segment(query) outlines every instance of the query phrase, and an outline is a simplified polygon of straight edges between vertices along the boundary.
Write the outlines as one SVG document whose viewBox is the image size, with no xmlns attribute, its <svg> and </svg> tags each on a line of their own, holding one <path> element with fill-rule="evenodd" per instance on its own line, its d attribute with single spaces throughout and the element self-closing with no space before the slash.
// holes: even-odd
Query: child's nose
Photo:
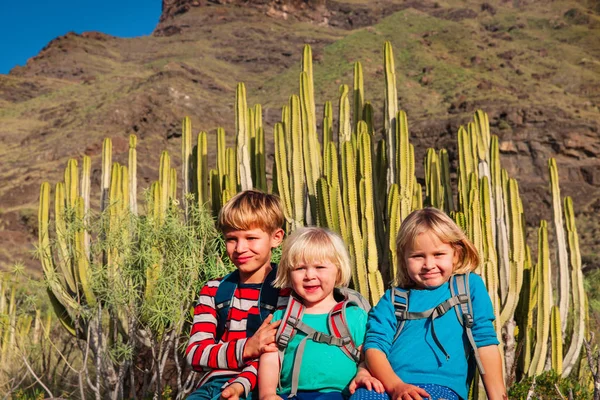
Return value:
<svg viewBox="0 0 600 400">
<path fill-rule="evenodd" d="M 305 278 L 309 280 L 313 278 L 315 276 L 315 272 L 316 272 L 314 268 L 308 268 L 306 269 Z"/>
<path fill-rule="evenodd" d="M 245 240 L 239 240 L 236 244 L 236 252 L 240 253 L 244 252 L 247 248 L 247 244 Z"/>
<path fill-rule="evenodd" d="M 426 257 L 424 261 L 424 263 L 423 268 L 428 269 L 430 269 L 434 267 L 435 263 L 435 258 L 431 257 Z"/>
</svg>

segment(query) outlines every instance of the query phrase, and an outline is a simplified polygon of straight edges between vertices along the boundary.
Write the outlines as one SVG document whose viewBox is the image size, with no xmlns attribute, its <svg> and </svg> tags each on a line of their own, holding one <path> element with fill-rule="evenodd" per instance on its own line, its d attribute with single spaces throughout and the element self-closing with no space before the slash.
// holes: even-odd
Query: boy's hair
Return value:
<svg viewBox="0 0 600 400">
<path fill-rule="evenodd" d="M 436 235 L 440 241 L 451 245 L 453 249 L 457 254 L 457 261 L 453 267 L 452 275 L 461 274 L 475 270 L 479 264 L 479 256 L 477 250 L 464 233 L 448 215 L 437 209 L 432 207 L 428 207 L 423 209 L 412 212 L 402 223 L 397 235 L 396 242 L 396 250 L 398 266 L 394 284 L 399 287 L 404 288 L 412 287 L 414 283 L 408 275 L 406 260 L 404 256 L 405 252 L 413 246 L 418 235 L 425 232 L 430 232 Z"/>
<path fill-rule="evenodd" d="M 283 243 L 282 254 L 277 273 L 277 277 L 273 284 L 275 287 L 284 288 L 291 287 L 291 273 L 295 266 L 301 263 L 308 263 L 328 261 L 336 265 L 338 272 L 335 285 L 337 287 L 347 287 L 352 274 L 349 255 L 343 240 L 336 234 L 326 228 L 316 227 L 303 227 L 295 230 Z"/>
<path fill-rule="evenodd" d="M 228 201 L 222 208 L 218 216 L 217 225 L 218 229 L 222 232 L 229 230 L 249 230 L 258 228 L 268 233 L 273 233 L 278 229 L 282 228 L 284 221 L 284 215 L 281 201 L 279 196 L 255 190 L 247 190 L 237 194 Z"/>
</svg>

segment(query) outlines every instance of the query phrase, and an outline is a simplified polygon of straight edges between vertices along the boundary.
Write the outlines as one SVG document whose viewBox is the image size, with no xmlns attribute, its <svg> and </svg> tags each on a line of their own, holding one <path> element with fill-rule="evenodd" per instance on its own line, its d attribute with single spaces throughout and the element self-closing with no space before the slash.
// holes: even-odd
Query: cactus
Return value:
<svg viewBox="0 0 600 400">
<path fill-rule="evenodd" d="M 247 190 L 253 188 L 250 163 L 250 143 L 248 117 L 248 109 L 246 99 L 246 92 L 244 83 L 238 83 L 236 91 L 236 125 L 237 155 L 239 170 L 237 170 L 235 177 L 236 182 L 239 179 L 241 190 Z M 233 178 L 231 184 L 233 186 Z"/>
<path fill-rule="evenodd" d="M 384 125 L 385 137 L 387 141 L 387 158 L 389 166 L 387 170 L 387 190 L 389 191 L 392 184 L 396 183 L 395 167 L 396 165 L 396 133 L 397 129 L 396 124 L 396 117 L 398 112 L 395 67 L 393 52 L 392 47 L 390 42 L 386 41 L 384 45 L 384 70 L 385 80 L 384 115 Z"/>
<path fill-rule="evenodd" d="M 190 170 L 194 161 L 192 157 L 193 150 L 192 145 L 192 134 L 191 121 L 189 117 L 185 117 L 182 124 L 182 163 L 183 193 L 183 198 L 188 193 L 192 192 L 192 190 L 194 183 L 193 175 Z M 185 205 L 187 211 L 187 202 Z"/>
<path fill-rule="evenodd" d="M 344 142 L 351 140 L 351 135 L 352 131 L 351 127 L 350 110 L 350 105 L 348 97 L 348 92 L 349 90 L 347 85 L 340 85 L 339 111 L 339 115 L 338 119 L 339 123 L 338 130 L 338 147 L 341 149 Z"/>
<path fill-rule="evenodd" d="M 550 321 L 551 329 L 551 365 L 553 370 L 558 374 L 562 374 L 563 366 L 562 362 L 563 358 L 562 344 L 563 342 L 562 331 L 559 307 L 555 306 L 552 306 L 551 313 L 551 323 Z"/>
<path fill-rule="evenodd" d="M 546 221 L 542 220 L 538 232 L 538 259 L 536 268 L 537 272 L 537 306 L 536 343 L 534 352 L 528 372 L 529 376 L 539 375 L 543 371 L 546 360 L 548 337 L 549 339 L 551 305 L 552 307 L 551 284 L 549 258 L 549 250 L 547 230 L 547 225 Z"/>
<path fill-rule="evenodd" d="M 566 226 L 568 238 L 569 249 L 571 270 L 571 282 L 573 298 L 573 308 L 574 312 L 573 319 L 573 334 L 569 348 L 563 362 L 563 377 L 567 377 L 576 363 L 582 348 L 586 328 L 585 323 L 587 306 L 586 303 L 586 295 L 584 290 L 581 257 L 579 249 L 579 241 L 575 221 L 572 199 L 567 196 L 564 205 Z"/>
<path fill-rule="evenodd" d="M 356 132 L 358 130 L 357 126 L 360 120 L 365 121 L 367 120 L 363 117 L 364 101 L 364 80 L 363 75 L 362 66 L 360 62 L 356 62 L 354 65 L 354 75 L 353 98 L 353 127 Z M 372 114 L 370 117 L 372 118 Z"/>
<path fill-rule="evenodd" d="M 395 138 L 394 142 L 396 145 L 395 159 L 397 163 L 393 166 L 397 169 L 394 175 L 398 177 L 400 202 L 400 217 L 402 221 L 413 211 L 412 204 L 412 199 L 414 191 L 415 178 L 414 175 L 414 150 L 412 146 L 409 142 L 408 126 L 406 113 L 403 111 L 398 111 L 394 124 L 395 128 Z M 387 159 L 391 169 L 392 167 L 392 159 Z"/>
<path fill-rule="evenodd" d="M 348 243 L 350 250 L 350 255 L 354 265 L 352 277 L 354 286 L 362 294 L 368 298 L 369 290 L 366 278 L 367 274 L 362 237 L 359 226 L 358 217 L 357 213 L 353 212 L 347 212 L 346 215 L 349 230 Z M 354 151 L 351 141 L 345 141 L 342 145 L 342 174 L 345 190 L 344 202 L 349 210 L 357 210 L 357 192 L 355 174 L 356 169 Z"/>
<path fill-rule="evenodd" d="M 550 179 L 550 188 L 552 199 L 553 218 L 557 242 L 558 272 L 559 272 L 558 287 L 559 308 L 560 312 L 562 333 L 564 334 L 567 326 L 567 316 L 569 308 L 570 284 L 569 265 L 567 251 L 567 238 L 565 233 L 562 208 L 562 202 L 560 197 L 560 193 L 558 173 L 556 162 L 554 158 L 549 158 L 548 164 Z"/>
</svg>

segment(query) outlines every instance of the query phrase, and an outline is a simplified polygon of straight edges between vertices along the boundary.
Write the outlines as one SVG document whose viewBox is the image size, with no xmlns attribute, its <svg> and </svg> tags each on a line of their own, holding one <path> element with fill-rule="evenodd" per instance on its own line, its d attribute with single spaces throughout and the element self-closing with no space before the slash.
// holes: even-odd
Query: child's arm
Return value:
<svg viewBox="0 0 600 400">
<path fill-rule="evenodd" d="M 369 369 L 374 377 L 380 380 L 389 396 L 391 400 L 401 400 L 406 398 L 407 395 L 409 399 L 416 399 L 420 400 L 424 397 L 429 397 L 429 394 L 423 389 L 416 386 L 404 383 L 391 367 L 386 355 L 381 351 L 373 348 L 366 350 L 366 362 Z"/>
<path fill-rule="evenodd" d="M 214 297 L 220 282 L 215 280 L 207 283 L 201 290 L 198 302 L 194 309 L 194 314 L 190 337 L 186 351 L 186 357 L 189 364 L 194 370 L 201 371 L 205 368 L 218 369 L 239 370 L 245 365 L 246 361 L 256 358 L 264 351 L 276 351 L 276 347 L 268 345 L 274 341 L 277 324 L 270 325 L 271 317 L 266 319 L 253 337 L 249 338 L 236 339 L 221 343 L 216 339 L 217 317 Z"/>
<path fill-rule="evenodd" d="M 489 400 L 503 400 L 508 399 L 503 379 L 502 368 L 502 359 L 497 345 L 491 345 L 478 348 L 478 351 L 485 373 L 482 378 L 486 391 Z"/>
<path fill-rule="evenodd" d="M 260 358 L 258 370 L 259 378 L 258 384 L 259 392 L 259 400 L 278 400 L 282 399 L 276 394 L 277 387 L 279 382 L 279 360 L 278 355 L 275 351 L 270 353 L 263 353 Z"/>
<path fill-rule="evenodd" d="M 473 320 L 472 332 L 485 373 L 482 377 L 489 399 L 507 399 L 506 389 L 504 385 L 502 369 L 502 359 L 498 347 L 499 342 L 497 336 L 493 323 L 494 319 L 494 313 L 492 304 L 489 295 L 482 279 L 479 275 L 471 273 L 469 281 L 473 311 Z"/>
<path fill-rule="evenodd" d="M 245 345 L 246 339 L 234 340 L 227 342 L 219 343 L 216 337 L 217 321 L 217 316 L 214 297 L 219 286 L 220 282 L 216 281 L 210 281 L 201 289 L 198 301 L 194 309 L 194 314 L 190 337 L 186 351 L 186 357 L 189 364 L 194 370 L 201 371 L 205 368 L 218 369 L 240 369 L 243 365 L 243 352 Z"/>
</svg>

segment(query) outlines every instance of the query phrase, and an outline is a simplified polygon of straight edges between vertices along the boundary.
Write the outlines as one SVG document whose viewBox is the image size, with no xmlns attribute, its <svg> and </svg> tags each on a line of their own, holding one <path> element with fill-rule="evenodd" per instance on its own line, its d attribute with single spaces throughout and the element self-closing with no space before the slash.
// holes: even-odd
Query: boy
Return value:
<svg viewBox="0 0 600 400">
<path fill-rule="evenodd" d="M 286 293 L 281 293 L 271 286 L 276 271 L 270 261 L 272 249 L 280 245 L 284 236 L 283 226 L 284 217 L 280 200 L 277 196 L 249 190 L 238 194 L 225 204 L 219 215 L 217 224 L 225 238 L 227 254 L 237 270 L 223 278 L 207 282 L 200 292 L 199 300 L 195 308 L 189 343 L 186 349 L 187 360 L 194 370 L 204 372 L 197 390 L 190 395 L 189 399 L 202 400 L 220 399 L 237 400 L 241 398 L 250 399 L 257 382 L 257 358 L 264 352 L 278 351 L 274 341 L 278 323 L 270 324 L 275 308 L 285 307 L 287 300 Z"/>
</svg>

